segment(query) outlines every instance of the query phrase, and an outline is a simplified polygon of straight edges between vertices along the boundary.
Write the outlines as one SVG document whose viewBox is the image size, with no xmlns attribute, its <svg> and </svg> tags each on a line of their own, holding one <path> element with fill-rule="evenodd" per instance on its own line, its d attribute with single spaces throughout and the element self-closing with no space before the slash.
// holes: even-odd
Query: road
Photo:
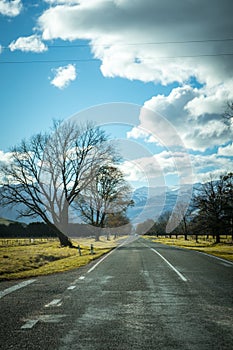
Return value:
<svg viewBox="0 0 233 350">
<path fill-rule="evenodd" d="M 5 282 L 0 283 L 0 305 L 1 309 L 0 348 L 6 350 L 10 349 L 65 350 L 79 349 L 84 350 L 149 350 L 153 349 L 212 350 L 232 350 L 233 339 L 233 264 L 196 252 L 158 244 L 141 238 L 129 238 L 127 242 L 102 258 L 93 262 L 85 267 L 65 273 L 40 277 L 23 281 Z"/>
</svg>

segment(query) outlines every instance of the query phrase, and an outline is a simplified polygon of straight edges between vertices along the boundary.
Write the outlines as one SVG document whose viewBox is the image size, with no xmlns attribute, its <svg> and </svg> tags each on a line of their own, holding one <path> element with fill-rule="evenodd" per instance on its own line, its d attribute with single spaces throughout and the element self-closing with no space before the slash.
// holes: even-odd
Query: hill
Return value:
<svg viewBox="0 0 233 350">
<path fill-rule="evenodd" d="M 4 225 L 8 226 L 12 223 L 16 223 L 16 221 L 11 220 L 4 218 L 0 217 L 0 225 Z"/>
</svg>

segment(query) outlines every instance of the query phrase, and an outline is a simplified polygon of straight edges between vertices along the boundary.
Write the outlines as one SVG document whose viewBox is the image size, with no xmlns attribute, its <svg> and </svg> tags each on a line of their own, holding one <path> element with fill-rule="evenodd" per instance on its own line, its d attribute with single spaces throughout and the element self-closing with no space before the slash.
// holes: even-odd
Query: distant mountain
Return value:
<svg viewBox="0 0 233 350">
<path fill-rule="evenodd" d="M 1 217 L 0 218 L 0 225 L 6 225 L 7 226 L 13 223 L 16 223 L 16 221 L 11 220 Z"/>
<path fill-rule="evenodd" d="M 186 201 L 190 198 L 191 190 L 192 190 L 189 185 L 180 187 L 166 187 L 168 186 L 160 187 L 145 187 L 137 188 L 134 192 L 132 198 L 134 202 L 134 206 L 127 209 L 127 214 L 128 216 L 134 224 L 150 219 L 156 220 L 162 213 L 173 210 L 178 199 L 182 202 Z"/>
</svg>

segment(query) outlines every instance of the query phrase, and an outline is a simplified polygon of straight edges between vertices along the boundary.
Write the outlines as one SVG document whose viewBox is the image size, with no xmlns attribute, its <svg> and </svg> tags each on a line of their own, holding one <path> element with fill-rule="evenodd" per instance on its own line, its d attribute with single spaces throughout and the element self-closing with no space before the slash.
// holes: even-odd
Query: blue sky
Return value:
<svg viewBox="0 0 233 350">
<path fill-rule="evenodd" d="M 105 121 L 106 129 L 112 133 L 112 137 L 124 140 L 125 161 L 122 167 L 133 186 L 166 184 L 172 185 L 205 180 L 210 174 L 217 176 L 224 172 L 232 170 L 233 147 L 232 142 L 233 125 L 226 126 L 221 119 L 227 102 L 233 100 L 233 32 L 232 15 L 233 5 L 231 0 L 222 0 L 219 8 L 219 1 L 213 0 L 210 10 L 208 1 L 198 0 L 194 2 L 163 0 L 154 1 L 124 0 L 74 0 L 14 1 L 0 0 L 0 90 L 1 120 L 0 161 L 8 161 L 10 147 L 38 132 L 48 130 L 54 119 L 66 119 L 75 115 L 78 119 L 83 110 L 91 108 L 90 119 L 105 105 L 102 112 L 107 114 Z M 126 112 L 123 119 L 117 116 L 119 105 Z M 103 122 L 97 118 L 98 123 Z"/>
</svg>

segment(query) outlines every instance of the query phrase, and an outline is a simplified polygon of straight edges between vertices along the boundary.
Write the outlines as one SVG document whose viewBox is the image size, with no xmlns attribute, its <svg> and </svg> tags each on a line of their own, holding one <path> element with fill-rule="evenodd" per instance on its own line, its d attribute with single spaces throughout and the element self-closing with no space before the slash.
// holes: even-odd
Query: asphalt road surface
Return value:
<svg viewBox="0 0 233 350">
<path fill-rule="evenodd" d="M 88 350 L 137 350 L 166 349 L 233 350 L 233 264 L 229 262 L 199 253 L 153 243 L 141 238 L 133 237 L 109 254 L 85 267 L 65 273 L 22 281 L 0 282 L 0 305 L 1 309 L 0 348 L 5 350 L 12 349 L 71 350 L 75 349 Z"/>
</svg>

